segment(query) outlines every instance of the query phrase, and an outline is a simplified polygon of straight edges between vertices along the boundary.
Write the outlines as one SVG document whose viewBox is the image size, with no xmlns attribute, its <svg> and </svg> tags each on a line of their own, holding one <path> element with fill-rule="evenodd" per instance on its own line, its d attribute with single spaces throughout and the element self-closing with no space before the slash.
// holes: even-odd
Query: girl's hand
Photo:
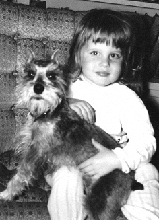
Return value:
<svg viewBox="0 0 159 220">
<path fill-rule="evenodd" d="M 115 169 L 117 169 L 115 168 L 121 169 L 121 164 L 115 153 L 111 150 L 108 149 L 104 147 L 93 139 L 92 142 L 95 147 L 99 150 L 99 153 L 92 157 L 86 161 L 79 165 L 79 169 L 83 172 L 89 175 L 94 179 L 97 179 L 102 176 L 109 173 Z"/>
<path fill-rule="evenodd" d="M 91 105 L 85 101 L 74 99 L 69 99 L 69 104 L 72 109 L 83 119 L 87 120 L 88 122 L 92 124 L 95 123 L 95 111 Z"/>
<path fill-rule="evenodd" d="M 111 134 L 111 135 L 121 146 L 122 147 L 123 147 L 127 144 L 129 140 L 127 135 L 128 134 L 123 131 L 121 131 L 121 133 L 117 135 L 115 135 Z"/>
</svg>

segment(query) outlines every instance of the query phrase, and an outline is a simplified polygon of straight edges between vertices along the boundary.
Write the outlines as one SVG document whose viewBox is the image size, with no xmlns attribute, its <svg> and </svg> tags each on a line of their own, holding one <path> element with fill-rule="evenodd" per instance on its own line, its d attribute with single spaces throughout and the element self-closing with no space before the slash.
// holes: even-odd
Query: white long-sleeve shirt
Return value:
<svg viewBox="0 0 159 220">
<path fill-rule="evenodd" d="M 116 148 L 114 151 L 120 160 L 122 165 L 122 170 L 127 173 L 130 169 L 135 170 L 141 164 L 139 163 L 149 162 L 156 149 L 156 140 L 154 136 L 154 131 L 149 118 L 148 112 L 145 106 L 142 101 L 137 95 L 137 94 L 126 86 L 118 83 L 115 83 L 108 86 L 102 87 L 94 84 L 82 77 L 82 81 L 80 78 L 70 86 L 69 97 L 78 99 L 83 100 L 89 103 L 96 111 L 96 125 L 100 127 L 108 133 L 114 135 L 119 135 L 122 131 L 126 132 L 128 137 L 129 141 L 123 148 Z"/>
</svg>

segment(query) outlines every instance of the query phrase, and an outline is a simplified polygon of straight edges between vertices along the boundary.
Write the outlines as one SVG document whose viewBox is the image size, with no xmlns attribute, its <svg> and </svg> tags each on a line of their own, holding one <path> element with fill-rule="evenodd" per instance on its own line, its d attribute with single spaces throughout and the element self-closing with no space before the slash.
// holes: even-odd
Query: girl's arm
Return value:
<svg viewBox="0 0 159 220">
<path fill-rule="evenodd" d="M 131 170 L 135 170 L 141 163 L 145 163 L 149 162 L 156 149 L 156 141 L 154 135 L 154 131 L 149 118 L 148 112 L 141 99 L 136 95 L 137 94 L 125 86 L 122 86 L 121 90 L 117 91 L 118 97 L 116 102 L 113 107 L 118 106 L 117 110 L 121 121 L 123 131 L 127 133 L 126 135 L 130 141 L 126 144 L 121 145 L 122 148 L 117 148 L 112 152 L 117 156 L 113 158 L 116 165 L 117 157 L 120 162 L 123 171 L 127 173 Z M 109 157 L 107 153 L 104 161 L 101 153 L 101 157 L 103 161 L 103 164 L 107 164 L 105 167 L 105 171 L 101 171 L 107 173 L 111 169 L 108 165 L 109 165 Z M 89 161 L 92 167 L 94 166 L 97 161 L 97 159 L 95 163 L 95 158 L 91 158 L 93 159 Z M 99 154 L 97 157 L 99 158 Z M 99 160 L 98 161 L 100 164 Z M 102 165 L 101 168 L 102 170 Z M 113 170 L 113 165 L 112 168 Z"/>
<path fill-rule="evenodd" d="M 97 154 L 79 165 L 80 170 L 88 175 L 92 176 L 92 178 L 97 179 L 101 176 L 102 176 L 114 170 L 115 169 L 121 169 L 121 163 L 119 159 L 115 153 L 111 150 L 110 150 L 98 143 L 94 140 L 92 140 L 93 145 L 99 150 L 98 154 Z M 75 110 L 77 114 L 79 114 L 80 117 L 85 119 L 89 121 L 95 114 L 93 109 L 87 102 L 75 99 L 72 99 L 70 103 L 70 107 L 74 110 Z M 120 132 L 122 133 L 118 135 L 112 135 L 123 147 L 127 142 L 127 136 L 124 132 Z"/>
<path fill-rule="evenodd" d="M 71 109 L 75 111 L 81 118 L 86 120 L 90 123 L 92 124 L 95 123 L 95 111 L 91 105 L 87 102 L 85 101 L 72 98 L 68 98 L 70 107 L 71 107 Z"/>
<path fill-rule="evenodd" d="M 145 106 L 141 100 L 136 94 L 136 93 L 129 89 L 125 86 L 123 86 L 123 91 L 124 95 L 120 94 L 120 102 L 118 103 L 118 107 L 120 104 L 119 113 L 123 130 L 126 132 L 129 139 L 129 142 L 121 149 L 122 148 L 117 148 L 113 151 L 117 156 L 121 162 L 122 166 L 122 170 L 126 173 L 130 171 L 130 169 L 134 170 L 140 166 L 140 164 L 149 162 L 151 159 L 156 149 L 156 140 L 154 136 L 154 130 L 150 121 L 149 115 L 147 110 Z"/>
</svg>

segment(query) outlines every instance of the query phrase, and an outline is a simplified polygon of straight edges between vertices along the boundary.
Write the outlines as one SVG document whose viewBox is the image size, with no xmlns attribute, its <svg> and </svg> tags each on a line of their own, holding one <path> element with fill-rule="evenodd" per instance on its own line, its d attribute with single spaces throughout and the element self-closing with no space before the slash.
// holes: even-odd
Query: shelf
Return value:
<svg viewBox="0 0 159 220">
<path fill-rule="evenodd" d="M 126 0 L 97 0 L 99 1 L 95 0 L 91 0 L 89 1 L 97 2 L 101 2 L 110 4 L 121 5 L 130 6 L 143 8 L 154 9 L 159 9 L 159 3 L 154 3 L 150 2 L 152 3 L 138 1 Z"/>
</svg>

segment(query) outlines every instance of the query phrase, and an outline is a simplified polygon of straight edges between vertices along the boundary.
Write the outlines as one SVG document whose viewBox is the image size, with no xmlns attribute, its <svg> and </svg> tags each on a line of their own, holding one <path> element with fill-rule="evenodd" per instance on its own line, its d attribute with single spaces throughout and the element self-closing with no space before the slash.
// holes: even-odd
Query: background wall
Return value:
<svg viewBox="0 0 159 220">
<path fill-rule="evenodd" d="M 98 2 L 94 0 L 51 0 L 46 0 L 46 7 L 68 7 L 72 9 L 79 10 L 86 10 L 97 7 L 104 7 L 117 10 L 133 11 L 137 11 L 139 13 L 144 14 L 146 13 L 150 15 L 150 16 L 154 16 L 157 12 L 158 15 L 159 11 L 159 4 L 151 3 L 147 3 L 135 1 L 117 0 L 119 1 L 113 0 L 98 0 Z M 18 3 L 26 4 L 29 5 L 30 1 L 31 0 L 17 0 Z"/>
</svg>

